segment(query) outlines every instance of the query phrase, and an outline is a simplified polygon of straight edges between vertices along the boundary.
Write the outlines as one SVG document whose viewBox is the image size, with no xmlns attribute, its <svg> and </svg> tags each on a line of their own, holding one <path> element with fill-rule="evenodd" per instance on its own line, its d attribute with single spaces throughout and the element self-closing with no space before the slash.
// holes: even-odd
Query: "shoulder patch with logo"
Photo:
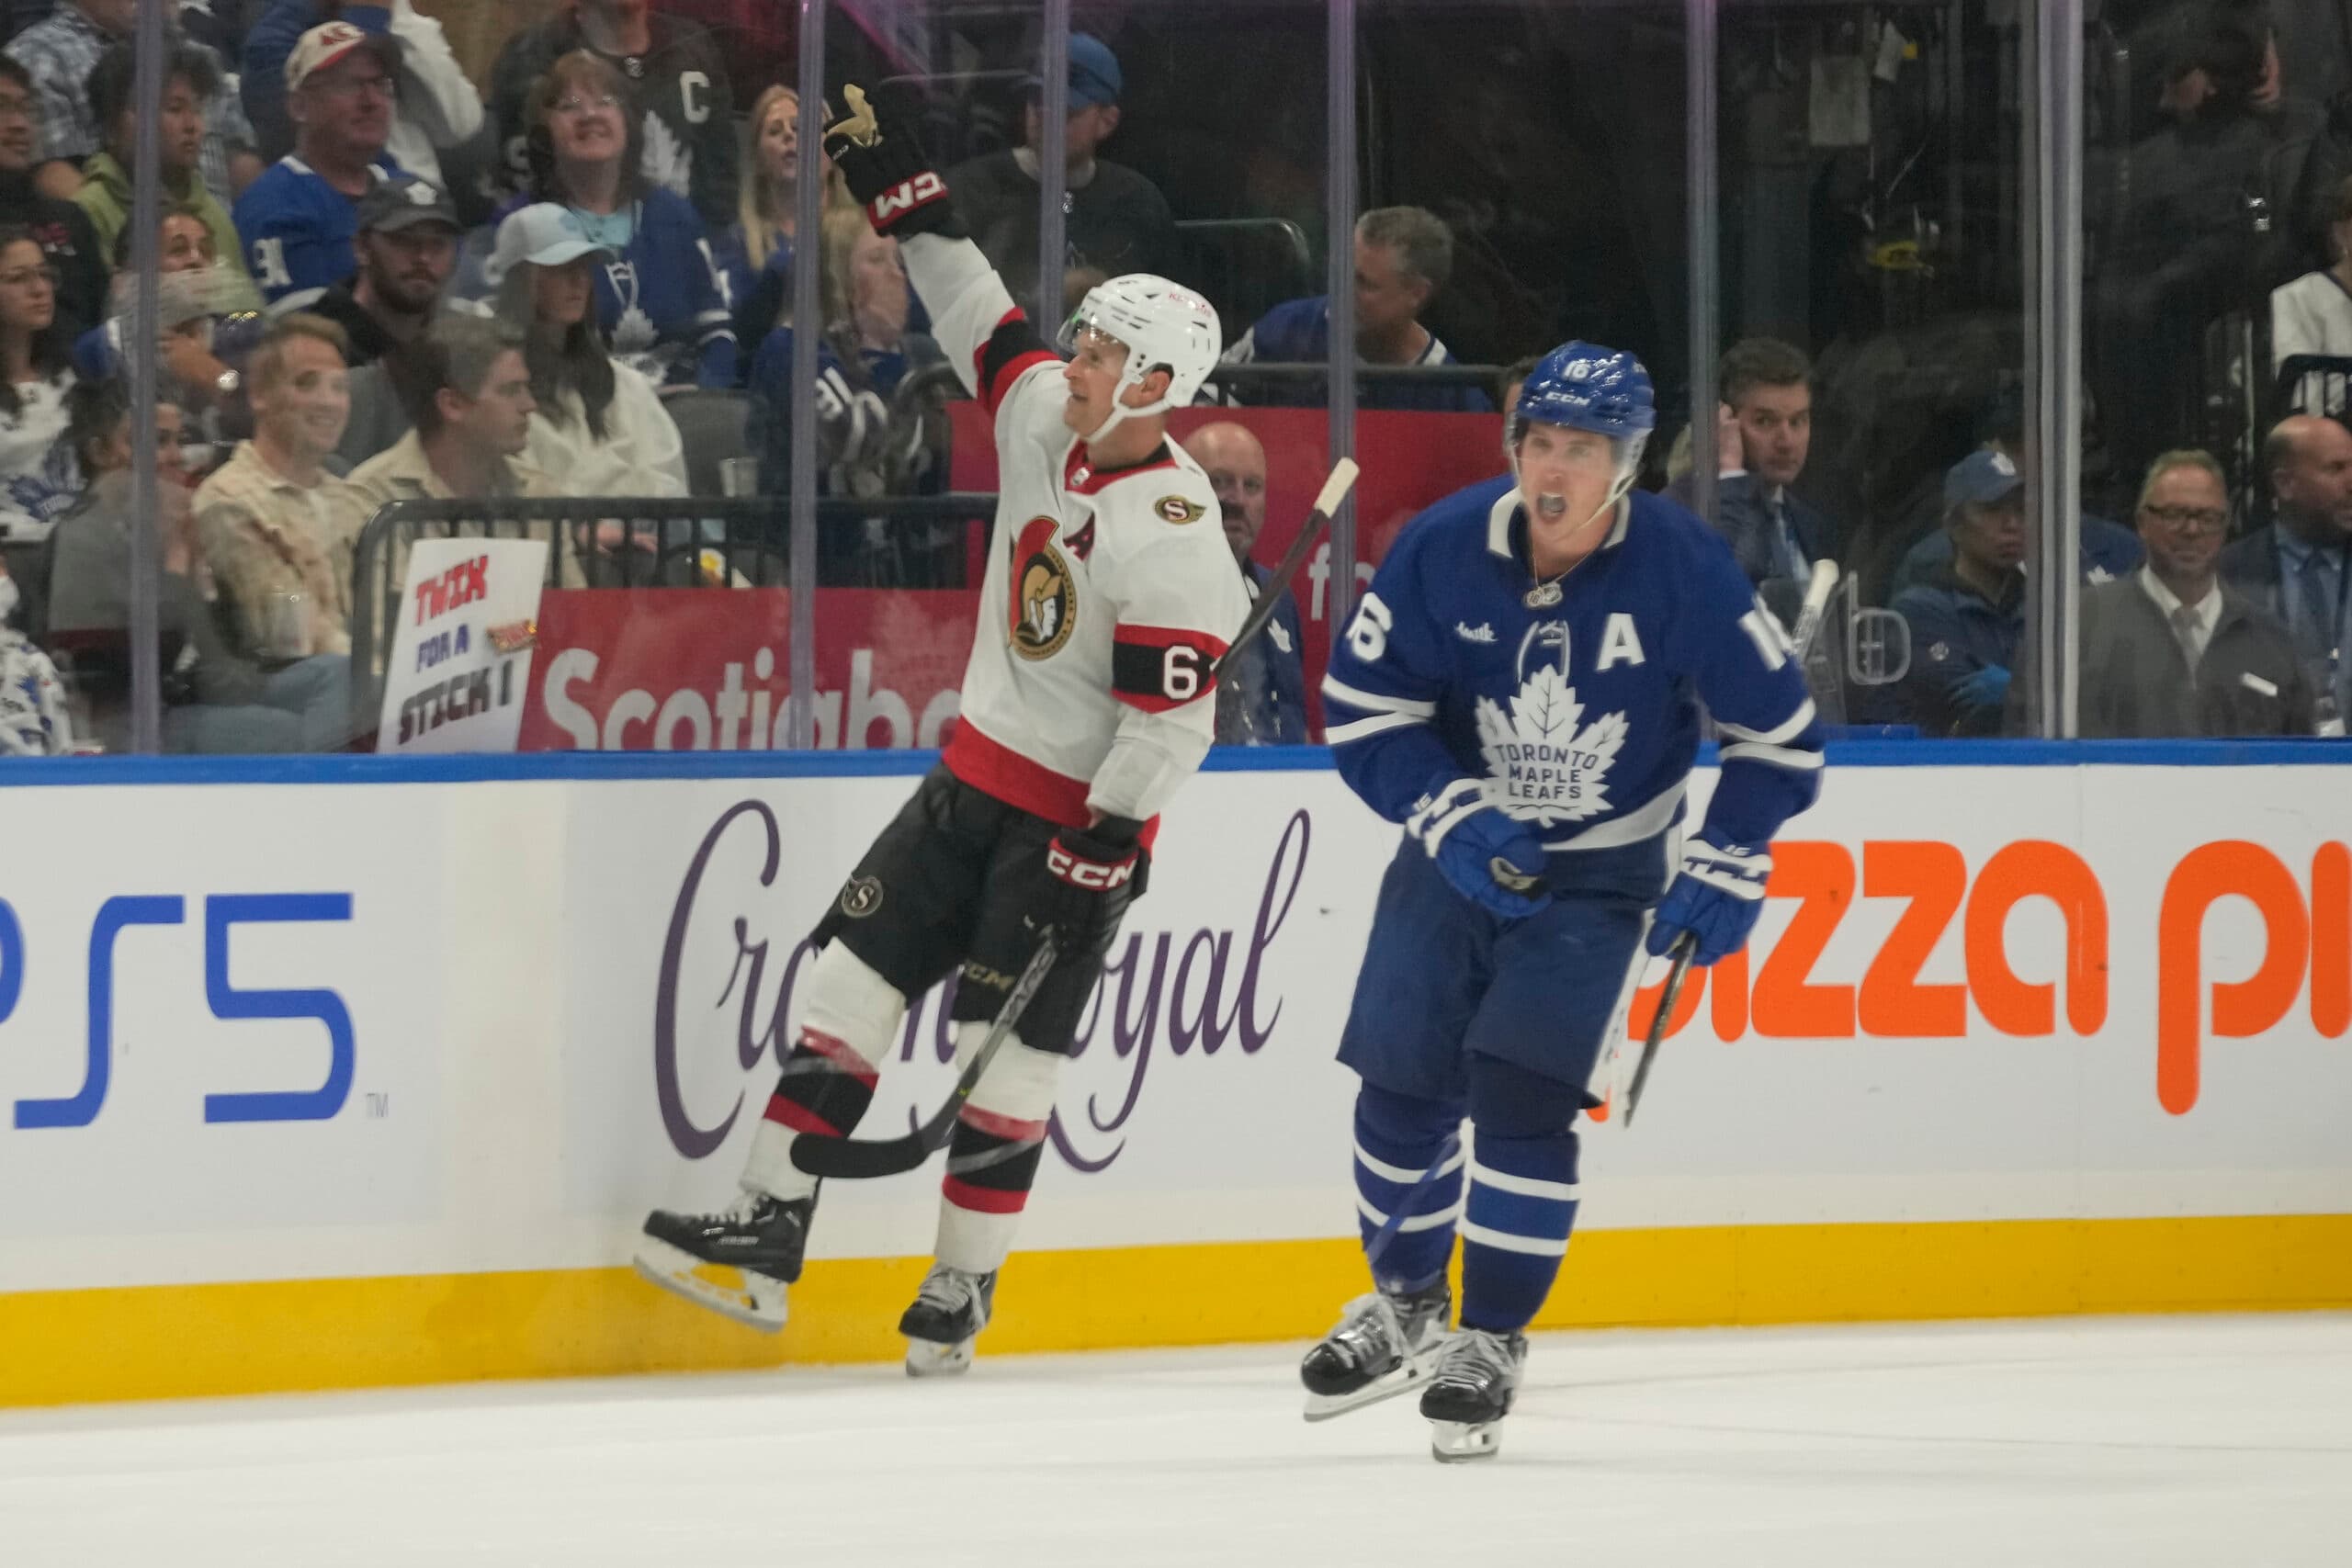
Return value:
<svg viewBox="0 0 2352 1568">
<path fill-rule="evenodd" d="M 1161 498 L 1154 503 L 1153 509 L 1158 515 L 1170 524 L 1178 525 L 1188 525 L 1199 520 L 1206 514 L 1206 509 L 1181 495 L 1171 494 Z"/>
</svg>

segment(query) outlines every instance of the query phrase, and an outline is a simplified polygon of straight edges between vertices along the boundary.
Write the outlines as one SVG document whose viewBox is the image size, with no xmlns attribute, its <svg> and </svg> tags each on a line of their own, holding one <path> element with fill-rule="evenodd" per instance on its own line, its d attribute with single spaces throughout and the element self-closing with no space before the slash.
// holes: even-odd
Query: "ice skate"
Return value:
<svg viewBox="0 0 2352 1568">
<path fill-rule="evenodd" d="M 1299 1372 L 1308 1393 L 1304 1414 L 1308 1421 L 1321 1421 L 1406 1392 L 1425 1381 L 1444 1347 L 1451 1313 L 1450 1289 L 1442 1277 L 1425 1290 L 1408 1294 L 1376 1292 L 1350 1302 L 1338 1326 L 1306 1355 Z"/>
<path fill-rule="evenodd" d="M 648 1217 L 633 1259 L 637 1269 L 647 1280 L 751 1326 L 774 1334 L 786 1321 L 786 1287 L 800 1276 L 814 1198 L 786 1201 L 747 1188 L 729 1208 L 704 1215 L 656 1211 Z"/>
<path fill-rule="evenodd" d="M 1420 1414 L 1432 1422 L 1432 1454 L 1441 1462 L 1460 1462 L 1493 1457 L 1498 1450 L 1500 1421 L 1508 1414 L 1523 1374 L 1528 1348 L 1524 1333 L 1499 1334 L 1466 1328 L 1450 1338 L 1420 1402 Z"/>
<path fill-rule="evenodd" d="M 920 1287 L 917 1298 L 900 1317 L 899 1330 L 909 1340 L 905 1365 L 908 1376 L 922 1377 L 961 1374 L 971 1365 L 973 1340 L 990 1320 L 996 1273 L 972 1273 L 935 1262 Z"/>
</svg>

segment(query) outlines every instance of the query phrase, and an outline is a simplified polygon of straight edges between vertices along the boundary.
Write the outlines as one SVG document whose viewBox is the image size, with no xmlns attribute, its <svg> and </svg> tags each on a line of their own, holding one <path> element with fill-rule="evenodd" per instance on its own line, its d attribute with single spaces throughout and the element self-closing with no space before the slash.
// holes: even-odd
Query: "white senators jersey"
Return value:
<svg viewBox="0 0 2352 1568">
<path fill-rule="evenodd" d="M 911 281 L 933 312 L 934 333 L 966 383 L 994 416 L 1000 496 L 975 640 L 965 674 L 958 723 L 943 759 L 957 778 L 1009 803 L 1068 826 L 1084 827 L 1095 813 L 1148 820 L 1207 752 L 1216 709 L 1210 670 L 1248 613 L 1249 594 L 1220 525 L 1220 508 L 1203 469 L 1171 440 L 1137 466 L 1105 473 L 1092 469 L 1085 446 L 1061 422 L 1067 394 L 1060 359 L 1046 349 L 977 248 L 968 241 L 918 234 L 901 243 Z"/>
</svg>

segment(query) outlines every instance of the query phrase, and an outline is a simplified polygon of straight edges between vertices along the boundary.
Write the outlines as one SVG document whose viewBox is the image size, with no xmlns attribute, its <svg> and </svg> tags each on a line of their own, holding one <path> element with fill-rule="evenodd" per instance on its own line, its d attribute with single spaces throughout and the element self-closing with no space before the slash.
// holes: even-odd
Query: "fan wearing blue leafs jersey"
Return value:
<svg viewBox="0 0 2352 1568">
<path fill-rule="evenodd" d="M 1415 519 L 1397 538 L 1333 656 L 1323 689 L 1329 742 L 1342 777 L 1373 808 L 1405 829 L 1384 881 L 1340 1056 L 1362 1079 L 1354 1114 L 1354 1183 L 1374 1284 L 1301 1366 L 1314 1420 L 1419 1386 L 1441 1461 L 1492 1455 L 1525 1363 L 1525 1334 L 1555 1279 L 1577 1211 L 1577 1119 L 1601 1049 L 1619 1029 L 1645 958 L 1688 934 L 1703 966 L 1743 947 L 1761 907 L 1773 835 L 1816 796 L 1823 757 L 1815 709 L 1787 642 L 1721 537 L 1682 506 L 1631 487 L 1656 416 L 1650 378 L 1634 356 L 1572 341 L 1538 364 L 1505 425 L 1510 474 L 1456 492 Z M 1704 704 L 1724 737 L 1720 781 L 1695 835 L 1684 840 L 1685 800 Z M 1462 1239 L 1461 1331 L 1449 1337 L 1448 1262 Z M 1450 1151 L 1465 1115 L 1474 1130 L 1466 1156 Z"/>
</svg>

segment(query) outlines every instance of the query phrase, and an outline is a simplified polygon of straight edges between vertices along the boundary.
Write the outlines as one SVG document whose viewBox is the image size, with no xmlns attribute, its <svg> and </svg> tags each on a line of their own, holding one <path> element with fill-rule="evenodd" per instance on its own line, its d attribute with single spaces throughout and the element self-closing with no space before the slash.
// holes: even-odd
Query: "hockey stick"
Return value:
<svg viewBox="0 0 2352 1568">
<path fill-rule="evenodd" d="M 1414 1205 L 1434 1184 L 1462 1145 L 1458 1128 L 1447 1135 L 1429 1166 L 1398 1202 L 1395 1210 L 1364 1244 L 1365 1262 L 1376 1278 L 1379 1260 L 1400 1232 Z"/>
<path fill-rule="evenodd" d="M 1687 931 L 1675 942 L 1671 950 L 1671 965 L 1654 1020 L 1648 1031 L 1624 1098 L 1624 1124 L 1630 1129 L 1653 1065 L 1694 956 L 1696 938 Z"/>
<path fill-rule="evenodd" d="M 1695 938 L 1686 931 L 1670 948 L 1672 963 L 1657 1013 L 1643 1045 L 1624 1100 L 1624 1124 L 1630 1128 L 1654 1062 L 1695 953 Z M 1801 667 L 1823 623 L 1828 603 L 1840 578 L 1837 563 L 1826 559 L 1815 563 L 1792 637 L 1792 655 Z"/>
<path fill-rule="evenodd" d="M 899 1174 L 917 1168 L 947 1142 L 962 1109 L 1051 971 L 1057 951 L 1049 931 L 1005 1000 L 983 1042 L 962 1070 L 947 1101 L 933 1116 L 903 1136 L 878 1141 L 800 1135 L 791 1145 L 791 1161 L 803 1172 L 823 1178 L 866 1179 Z M 1270 623 L 1283 592 L 1355 482 L 1359 470 L 1353 459 L 1343 458 L 1333 468 L 1289 552 L 1222 655 L 1211 665 L 1204 690 Z"/>
</svg>

